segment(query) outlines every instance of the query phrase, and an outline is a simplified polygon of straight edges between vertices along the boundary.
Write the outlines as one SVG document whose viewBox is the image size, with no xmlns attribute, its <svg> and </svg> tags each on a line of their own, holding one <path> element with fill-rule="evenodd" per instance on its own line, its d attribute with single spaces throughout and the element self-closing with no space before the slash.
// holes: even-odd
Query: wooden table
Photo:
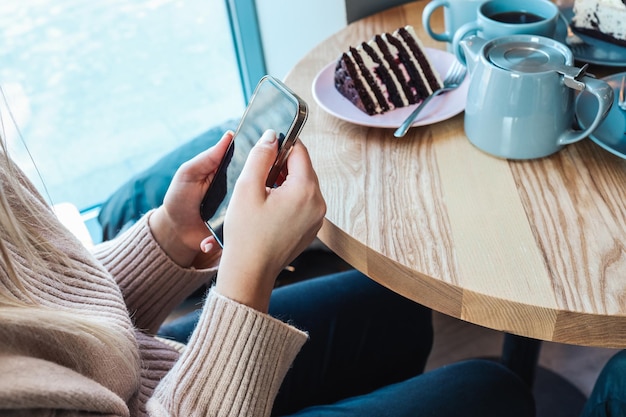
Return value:
<svg viewBox="0 0 626 417">
<path fill-rule="evenodd" d="M 326 113 L 316 103 L 310 90 L 316 74 L 349 47 L 380 33 L 411 23 L 426 46 L 445 49 L 445 45 L 429 38 L 420 26 L 424 0 L 395 8 L 351 24 L 310 51 L 286 77 L 285 82 L 310 104 L 310 116 L 301 137 L 310 152 L 329 208 L 319 237 L 326 245 L 353 266 L 394 291 L 445 314 L 486 327 L 538 340 L 602 347 L 626 347 L 626 161 L 615 156 L 586 139 L 544 159 L 520 162 L 497 159 L 474 148 L 464 134 L 462 113 L 446 121 L 413 129 L 402 139 L 393 138 L 393 129 L 369 128 L 342 121 Z M 437 31 L 443 27 L 441 14 L 435 14 L 433 25 Z M 599 76 L 623 69 L 594 69 Z"/>
</svg>

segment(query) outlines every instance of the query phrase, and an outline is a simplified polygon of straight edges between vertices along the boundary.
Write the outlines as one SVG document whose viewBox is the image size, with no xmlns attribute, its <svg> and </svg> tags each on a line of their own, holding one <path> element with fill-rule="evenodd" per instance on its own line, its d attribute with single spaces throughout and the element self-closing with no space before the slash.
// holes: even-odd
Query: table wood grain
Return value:
<svg viewBox="0 0 626 417">
<path fill-rule="evenodd" d="M 328 114 L 315 103 L 311 90 L 316 73 L 350 47 L 376 35 L 411 23 L 426 46 L 445 49 L 445 45 L 430 39 L 421 27 L 421 13 L 426 1 L 420 1 L 397 7 L 349 25 L 311 50 L 288 74 L 284 81 L 310 104 L 310 116 L 300 137 L 310 151 L 329 210 L 318 237 L 333 251 L 374 280 L 407 297 L 443 313 L 482 326 L 540 340 L 603 347 L 626 347 L 626 161 L 604 150 L 587 138 L 547 158 L 529 161 L 510 161 L 492 157 L 473 147 L 463 132 L 463 114 L 429 126 L 412 128 L 403 139 L 394 138 L 392 129 L 365 127 L 345 122 Z M 435 14 L 433 24 L 436 29 L 443 26 L 441 13 Z M 618 69 L 592 68 L 600 77 Z"/>
</svg>

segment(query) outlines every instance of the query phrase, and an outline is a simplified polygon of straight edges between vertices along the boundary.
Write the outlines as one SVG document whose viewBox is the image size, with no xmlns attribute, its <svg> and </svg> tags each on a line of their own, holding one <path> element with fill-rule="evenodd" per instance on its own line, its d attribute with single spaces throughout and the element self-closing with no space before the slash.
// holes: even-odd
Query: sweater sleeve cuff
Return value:
<svg viewBox="0 0 626 417">
<path fill-rule="evenodd" d="M 307 334 L 283 322 L 227 298 L 211 289 L 205 303 L 203 313 L 184 353 L 172 370 L 161 382 L 149 404 L 149 411 L 154 415 L 180 416 L 231 415 L 269 416 L 275 397 L 287 371 L 307 338 Z"/>
<path fill-rule="evenodd" d="M 156 332 L 165 319 L 182 301 L 201 286 L 210 282 L 215 275 L 217 268 L 199 270 L 192 268 L 182 268 L 170 259 L 155 240 L 148 225 L 149 213 L 145 215 L 131 228 L 115 239 L 97 245 L 94 249 L 94 254 L 113 276 L 122 290 L 128 309 L 138 328 L 152 333 Z"/>
</svg>

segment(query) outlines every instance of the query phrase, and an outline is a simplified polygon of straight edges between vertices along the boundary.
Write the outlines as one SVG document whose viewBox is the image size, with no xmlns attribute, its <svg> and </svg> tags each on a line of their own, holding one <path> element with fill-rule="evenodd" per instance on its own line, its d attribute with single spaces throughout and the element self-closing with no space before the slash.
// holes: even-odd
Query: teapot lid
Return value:
<svg viewBox="0 0 626 417">
<path fill-rule="evenodd" d="M 571 51 L 564 45 L 551 39 L 538 36 L 526 35 L 514 35 L 495 39 L 486 46 L 485 51 L 485 55 L 491 63 L 503 69 L 513 71 L 525 73 L 536 73 L 554 70 L 572 64 L 573 59 Z"/>
</svg>

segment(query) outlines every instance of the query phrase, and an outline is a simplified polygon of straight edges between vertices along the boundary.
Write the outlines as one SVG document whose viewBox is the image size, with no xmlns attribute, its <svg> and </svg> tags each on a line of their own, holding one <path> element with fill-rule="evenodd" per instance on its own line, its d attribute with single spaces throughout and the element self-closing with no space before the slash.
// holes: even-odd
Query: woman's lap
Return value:
<svg viewBox="0 0 626 417">
<path fill-rule="evenodd" d="M 531 416 L 525 411 L 534 406 L 528 390 L 518 378 L 500 365 L 486 361 L 473 361 L 448 366 L 422 375 L 432 344 L 433 334 L 430 310 L 387 289 L 355 270 L 312 279 L 274 289 L 270 304 L 270 314 L 308 332 L 310 338 L 296 358 L 284 381 L 274 404 L 273 416 L 293 415 L 310 417 L 386 415 L 402 416 L 426 415 L 437 410 L 437 416 L 458 415 L 491 415 L 487 412 L 507 409 L 503 415 L 512 416 L 516 406 L 520 411 L 519 416 Z M 198 313 L 193 313 L 162 328 L 160 334 L 185 342 L 195 325 Z"/>
<path fill-rule="evenodd" d="M 433 336 L 430 310 L 387 289 L 355 270 L 316 278 L 277 288 L 272 293 L 269 314 L 308 332 L 309 339 L 297 356 L 282 385 L 274 406 L 274 415 L 291 413 L 313 404 L 328 404 L 347 397 L 363 394 L 384 386 L 409 378 L 422 372 L 429 354 Z M 199 312 L 195 311 L 162 327 L 159 334 L 185 343 L 196 324 Z"/>
<path fill-rule="evenodd" d="M 419 416 L 440 417 L 488 417 L 492 416 L 523 417 L 535 416 L 535 406 L 532 394 L 525 383 L 501 364 L 485 360 L 471 360 L 445 366 L 398 383 L 387 386 L 368 394 L 350 398 L 327 405 L 309 407 L 289 417 L 362 417 L 367 416 L 388 417 L 415 417 Z"/>
</svg>

